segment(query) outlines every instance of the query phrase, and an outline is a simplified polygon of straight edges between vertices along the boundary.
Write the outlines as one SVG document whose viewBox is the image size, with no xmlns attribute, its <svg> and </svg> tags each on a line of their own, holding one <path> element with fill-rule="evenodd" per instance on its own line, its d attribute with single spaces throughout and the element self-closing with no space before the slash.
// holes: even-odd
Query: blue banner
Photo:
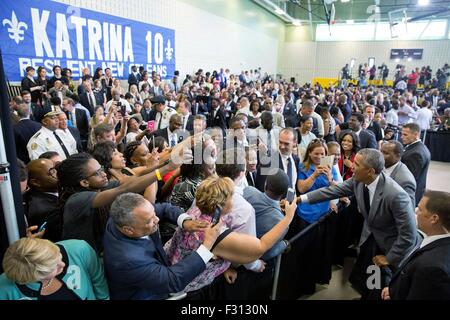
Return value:
<svg viewBox="0 0 450 320">
<path fill-rule="evenodd" d="M 143 66 L 148 72 L 155 71 L 164 79 L 172 77 L 175 70 L 175 30 L 135 21 L 50 1 L 35 0 L 0 1 L 0 44 L 2 51 L 5 71 L 9 81 L 20 81 L 25 75 L 25 68 L 30 65 L 34 67 L 44 66 L 47 70 L 47 76 L 53 76 L 52 69 L 54 65 L 70 68 L 73 73 L 73 78 L 78 79 L 83 68 L 89 68 L 92 76 L 97 67 L 110 68 L 114 77 L 121 79 L 127 79 L 132 65 Z"/>
</svg>

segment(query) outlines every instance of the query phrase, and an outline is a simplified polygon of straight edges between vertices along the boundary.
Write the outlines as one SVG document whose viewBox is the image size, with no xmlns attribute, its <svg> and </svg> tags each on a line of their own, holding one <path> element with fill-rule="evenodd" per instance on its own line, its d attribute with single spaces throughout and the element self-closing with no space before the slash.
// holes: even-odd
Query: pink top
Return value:
<svg viewBox="0 0 450 320">
<path fill-rule="evenodd" d="M 203 243 L 204 237 L 204 232 L 200 232 L 190 233 L 178 227 L 175 232 L 172 238 L 164 245 L 164 249 L 172 265 L 175 264 L 194 251 Z M 216 259 L 213 259 L 206 264 L 206 269 L 189 283 L 184 290 L 186 292 L 197 290 L 212 283 L 215 278 L 220 275 L 228 269 L 231 263 L 220 258 Z M 195 206 L 186 212 L 190 216 L 196 220 L 211 222 L 212 217 L 202 213 L 198 207 Z"/>
</svg>

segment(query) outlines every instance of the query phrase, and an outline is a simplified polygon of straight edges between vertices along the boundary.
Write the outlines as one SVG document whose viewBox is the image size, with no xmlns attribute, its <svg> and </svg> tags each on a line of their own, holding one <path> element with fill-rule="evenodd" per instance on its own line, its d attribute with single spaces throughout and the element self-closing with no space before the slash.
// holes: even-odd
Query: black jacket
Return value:
<svg viewBox="0 0 450 320">
<path fill-rule="evenodd" d="M 389 292 L 392 300 L 450 300 L 450 238 L 439 239 L 415 251 L 411 255 L 393 276 L 389 286 Z"/>
<path fill-rule="evenodd" d="M 81 105 L 82 105 L 89 110 L 91 116 L 95 115 L 94 114 L 94 108 L 96 107 L 92 107 L 90 104 L 89 98 L 87 92 L 83 92 L 83 93 L 79 95 Z M 104 99 L 102 95 L 97 92 L 94 91 L 95 101 L 96 106 L 99 105 L 103 105 L 104 101 Z"/>
<path fill-rule="evenodd" d="M 412 144 L 405 147 L 405 150 L 402 156 L 401 161 L 406 165 L 413 175 L 416 180 L 416 189 L 415 200 L 417 205 L 420 200 L 425 192 L 427 175 L 429 165 L 431 158 L 430 152 L 426 146 L 420 141 Z"/>
<path fill-rule="evenodd" d="M 260 164 L 257 169 L 256 176 L 255 187 L 262 192 L 264 192 L 264 188 L 267 177 L 267 174 L 264 174 L 263 169 L 268 169 L 272 166 L 272 162 L 267 164 Z M 272 159 L 277 159 L 272 157 L 274 157 L 278 156 L 278 168 L 284 171 L 283 163 L 282 161 L 281 154 L 278 152 L 272 154 L 271 160 Z M 293 154 L 292 155 L 294 162 L 295 168 L 299 168 L 299 163 L 300 161 L 297 155 Z M 298 178 L 297 177 L 293 177 L 294 181 Z M 259 164 L 262 161 L 258 161 Z"/>
<path fill-rule="evenodd" d="M 27 148 L 27 144 L 32 136 L 41 129 L 41 124 L 29 119 L 25 119 L 20 121 L 13 126 L 16 147 L 17 157 L 26 163 L 30 161 Z"/>
</svg>

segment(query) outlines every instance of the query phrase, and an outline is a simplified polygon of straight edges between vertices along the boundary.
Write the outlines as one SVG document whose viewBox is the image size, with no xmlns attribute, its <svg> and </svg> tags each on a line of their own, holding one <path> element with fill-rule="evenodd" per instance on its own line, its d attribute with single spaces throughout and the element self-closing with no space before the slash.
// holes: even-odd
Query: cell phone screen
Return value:
<svg viewBox="0 0 450 320">
<path fill-rule="evenodd" d="M 287 197 L 286 198 L 289 203 L 292 203 L 293 199 L 294 201 L 295 195 L 295 190 L 291 188 L 289 188 L 287 193 Z"/>
</svg>

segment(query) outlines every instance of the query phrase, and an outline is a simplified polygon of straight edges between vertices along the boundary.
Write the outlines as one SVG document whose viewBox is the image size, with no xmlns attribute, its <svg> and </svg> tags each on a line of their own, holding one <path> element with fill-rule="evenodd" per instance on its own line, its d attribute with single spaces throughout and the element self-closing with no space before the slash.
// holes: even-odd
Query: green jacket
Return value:
<svg viewBox="0 0 450 320">
<path fill-rule="evenodd" d="M 62 260 L 66 265 L 63 271 L 57 278 L 66 284 L 68 288 L 74 292 L 81 300 L 108 300 L 109 296 L 108 287 L 104 273 L 102 261 L 97 257 L 96 253 L 88 243 L 82 240 L 66 240 L 55 243 L 59 246 L 63 257 Z M 0 300 L 39 300 L 39 295 L 41 284 L 40 282 L 30 283 L 26 285 L 19 286 L 14 282 L 7 278 L 3 273 L 0 277 Z"/>
</svg>

